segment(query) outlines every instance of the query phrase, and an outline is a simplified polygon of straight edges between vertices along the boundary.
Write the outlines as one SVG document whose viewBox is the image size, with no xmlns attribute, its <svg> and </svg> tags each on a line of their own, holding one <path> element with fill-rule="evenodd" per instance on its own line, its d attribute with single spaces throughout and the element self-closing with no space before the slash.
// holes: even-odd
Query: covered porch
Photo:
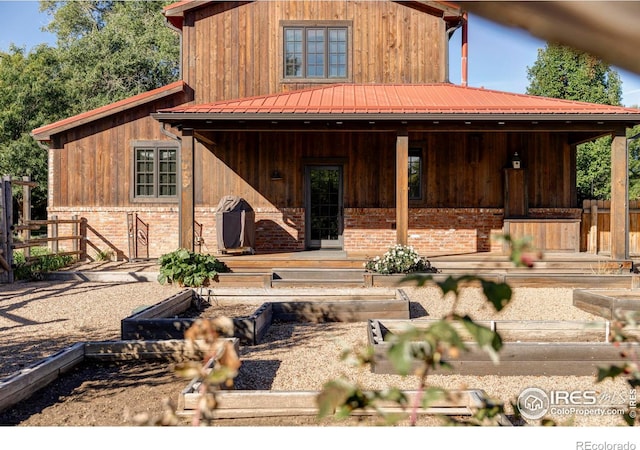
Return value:
<svg viewBox="0 0 640 450">
<path fill-rule="evenodd" d="M 259 253 L 277 254 L 329 248 L 350 254 L 378 254 L 394 244 L 414 245 L 422 254 L 505 254 L 504 247 L 493 239 L 496 234 L 531 235 L 541 251 L 579 254 L 582 208 L 577 203 L 575 154 L 577 145 L 606 135 L 613 136 L 610 260 L 629 261 L 626 129 L 640 122 L 640 110 L 566 101 L 442 84 L 430 85 L 335 85 L 268 96 L 167 109 L 152 115 L 165 128 L 179 131 L 180 146 L 179 246 L 194 249 L 194 224 L 206 220 L 207 205 L 215 204 L 222 195 L 240 195 L 254 204 L 264 226 L 257 226 Z M 330 183 L 330 188 L 321 194 L 316 206 L 312 186 Z M 521 165 L 512 162 L 517 152 Z"/>
</svg>

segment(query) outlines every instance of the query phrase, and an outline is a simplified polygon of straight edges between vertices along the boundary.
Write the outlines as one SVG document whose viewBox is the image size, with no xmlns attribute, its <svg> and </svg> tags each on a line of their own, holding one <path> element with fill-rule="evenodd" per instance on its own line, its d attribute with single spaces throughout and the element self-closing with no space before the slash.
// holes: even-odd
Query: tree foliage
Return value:
<svg viewBox="0 0 640 450">
<path fill-rule="evenodd" d="M 165 25 L 161 10 L 168 2 L 146 1 L 96 1 L 70 2 L 44 1 L 40 8 L 52 14 L 52 20 L 46 29 L 57 34 L 61 60 L 67 80 L 67 95 L 74 99 L 73 114 L 78 113 L 165 85 L 177 79 L 179 75 L 179 39 L 177 34 Z"/>
<path fill-rule="evenodd" d="M 57 47 L 41 44 L 28 52 L 23 48 L 11 46 L 7 52 L 0 52 L 0 176 L 8 175 L 19 178 L 28 175 L 39 184 L 32 192 L 33 216 L 39 218 L 44 217 L 47 197 L 47 150 L 38 145 L 29 135 L 32 130 L 46 124 L 144 92 L 160 87 L 176 80 L 179 75 L 179 36 L 165 25 L 161 10 L 169 1 L 40 1 L 40 9 L 50 15 L 51 21 L 45 29 L 57 35 Z M 21 190 L 16 190 L 17 198 L 21 196 Z"/>
<path fill-rule="evenodd" d="M 569 100 L 620 106 L 622 97 L 622 83 L 617 72 L 601 60 L 589 54 L 577 51 L 565 46 L 548 43 L 545 48 L 538 51 L 538 57 L 533 66 L 528 69 L 528 79 L 530 83 L 527 89 L 528 94 Z M 577 152 L 577 187 L 579 200 L 590 198 L 606 199 L 610 197 L 611 163 L 610 153 L 611 145 L 611 137 L 604 137 L 594 141 L 579 145 Z"/>
<path fill-rule="evenodd" d="M 0 174 L 17 177 L 30 176 L 32 180 L 38 183 L 38 187 L 32 190 L 32 203 L 36 211 L 42 211 L 46 207 L 47 187 L 47 151 L 39 146 L 29 135 L 29 131 L 46 123 L 63 118 L 66 114 L 69 107 L 65 93 L 64 81 L 60 76 L 61 69 L 55 50 L 42 44 L 27 54 L 24 49 L 11 46 L 8 52 L 0 54 Z M 16 191 L 17 197 L 21 198 L 21 189 Z"/>
</svg>

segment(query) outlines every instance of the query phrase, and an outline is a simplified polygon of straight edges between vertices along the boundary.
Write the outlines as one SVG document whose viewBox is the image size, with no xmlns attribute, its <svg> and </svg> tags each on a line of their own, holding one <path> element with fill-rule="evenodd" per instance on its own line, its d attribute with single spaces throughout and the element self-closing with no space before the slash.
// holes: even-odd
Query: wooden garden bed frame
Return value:
<svg viewBox="0 0 640 450">
<path fill-rule="evenodd" d="M 521 321 L 478 321 L 500 333 L 503 339 L 503 347 L 500 352 L 500 363 L 495 365 L 487 353 L 470 341 L 466 344 L 469 350 L 454 357 L 445 354 L 444 359 L 452 366 L 452 370 L 440 369 L 431 373 L 438 374 L 525 376 L 596 376 L 598 367 L 623 363 L 619 348 L 614 346 L 608 340 L 609 322 Z M 419 327 L 427 327 L 436 320 L 418 319 L 410 321 L 386 321 L 372 320 L 368 322 L 368 339 L 374 350 L 371 372 L 381 374 L 393 374 L 397 373 L 387 356 L 390 345 L 387 335 L 409 324 Z M 638 343 L 628 343 L 636 352 L 640 350 Z M 631 330 L 637 335 L 639 330 Z"/>
<path fill-rule="evenodd" d="M 34 395 L 39 390 L 44 388 L 70 370 L 86 361 L 99 361 L 103 362 L 137 360 L 171 362 L 185 360 L 201 360 L 207 348 L 207 344 L 200 341 L 193 342 L 182 340 L 166 340 L 162 341 L 106 341 L 77 343 L 51 355 L 0 380 L 0 412 Z M 237 338 L 225 338 L 232 341 L 238 352 L 240 346 Z"/>
<path fill-rule="evenodd" d="M 591 290 L 577 289 L 573 291 L 573 305 L 589 313 L 611 320 L 624 317 L 625 314 L 630 313 L 640 314 L 640 289 L 597 289 Z"/>
<path fill-rule="evenodd" d="M 410 319 L 409 297 L 401 289 L 392 290 L 394 298 L 388 298 L 390 292 L 385 289 L 377 295 L 375 290 L 360 291 L 350 290 L 285 289 L 247 289 L 249 290 L 218 291 L 214 298 L 219 304 L 256 303 L 256 309 L 250 316 L 234 317 L 234 337 L 238 338 L 242 344 L 253 345 L 260 343 L 273 321 L 290 322 L 364 322 L 372 318 Z M 126 340 L 149 339 L 181 339 L 186 331 L 196 319 L 174 317 L 185 311 L 194 303 L 204 302 L 204 297 L 192 289 L 186 289 L 154 305 L 144 308 L 121 321 L 121 339 Z"/>
</svg>

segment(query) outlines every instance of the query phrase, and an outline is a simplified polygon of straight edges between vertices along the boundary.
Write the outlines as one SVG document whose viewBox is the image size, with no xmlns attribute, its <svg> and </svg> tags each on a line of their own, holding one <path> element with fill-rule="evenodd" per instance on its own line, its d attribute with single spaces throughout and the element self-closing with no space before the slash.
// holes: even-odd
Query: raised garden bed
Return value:
<svg viewBox="0 0 640 450">
<path fill-rule="evenodd" d="M 54 354 L 5 378 L 0 381 L 0 412 L 28 398 L 80 364 L 87 362 L 141 361 L 174 362 L 189 360 L 200 360 L 203 356 L 206 348 L 202 342 L 189 342 L 182 340 L 166 340 L 162 341 L 112 341 L 77 343 Z M 238 352 L 239 344 L 237 338 L 230 338 L 234 344 Z"/>
<path fill-rule="evenodd" d="M 467 342 L 469 350 L 454 357 L 445 354 L 443 359 L 452 366 L 452 370 L 442 369 L 432 372 L 442 374 L 522 376 L 596 376 L 598 366 L 621 363 L 620 349 L 608 342 L 609 322 L 523 321 L 480 321 L 478 322 L 500 333 L 504 344 L 500 352 L 500 363 L 495 365 L 488 355 L 473 342 Z M 386 374 L 396 374 L 395 369 L 387 357 L 391 335 L 409 324 L 420 328 L 429 326 L 436 321 L 424 318 L 411 321 L 389 321 L 371 320 L 368 324 L 368 335 L 369 343 L 375 349 L 371 369 L 373 373 Z M 632 344 L 636 349 L 640 349 L 637 344 Z"/>
<path fill-rule="evenodd" d="M 190 308 L 201 308 L 205 296 L 212 302 L 222 305 L 254 303 L 257 307 L 252 314 L 240 317 L 233 317 L 235 331 L 234 336 L 238 338 L 242 344 L 257 345 L 261 340 L 273 321 L 286 322 L 351 322 L 366 321 L 373 318 L 406 319 L 410 318 L 409 299 L 402 290 L 358 290 L 278 289 L 245 289 L 217 290 L 208 292 L 203 296 L 190 289 L 186 289 L 157 304 L 143 308 L 121 321 L 121 338 L 125 340 L 148 339 L 181 339 L 186 331 L 195 321 L 197 317 L 179 317 Z"/>
<path fill-rule="evenodd" d="M 217 408 L 213 413 L 213 418 L 224 419 L 238 419 L 271 417 L 276 416 L 283 417 L 316 416 L 318 412 L 317 399 L 318 391 L 221 391 L 216 394 Z M 484 407 L 489 400 L 485 392 L 481 390 L 460 390 L 450 392 L 450 398 L 437 401 L 427 408 L 419 408 L 416 413 L 421 416 L 455 416 L 463 419 L 471 416 L 480 408 Z M 197 391 L 197 383 L 188 386 L 181 394 L 177 414 L 184 416 L 192 416 L 202 396 Z M 385 413 L 408 414 L 407 410 L 402 410 L 397 404 L 387 403 L 380 405 L 380 410 Z M 498 425 L 507 426 L 513 425 L 506 416 L 502 415 L 497 418 Z M 373 410 L 353 412 L 353 416 L 375 415 Z M 413 404 L 413 398 L 417 395 L 417 391 L 403 391 L 409 398 L 409 404 Z"/>
<path fill-rule="evenodd" d="M 182 339 L 186 330 L 194 323 L 197 317 L 179 317 L 191 308 L 202 309 L 205 301 L 194 289 L 185 289 L 155 305 L 144 308 L 121 321 L 121 339 L 128 340 L 151 339 L 155 340 L 168 339 Z M 271 323 L 271 305 L 264 304 L 256 307 L 255 311 L 247 316 L 233 317 L 235 336 L 243 343 L 247 343 L 251 345 L 258 343 Z"/>
<path fill-rule="evenodd" d="M 592 314 L 611 320 L 621 317 L 628 313 L 640 313 L 640 290 L 636 289 L 595 289 L 591 290 L 579 289 L 573 290 L 573 305 Z"/>
</svg>

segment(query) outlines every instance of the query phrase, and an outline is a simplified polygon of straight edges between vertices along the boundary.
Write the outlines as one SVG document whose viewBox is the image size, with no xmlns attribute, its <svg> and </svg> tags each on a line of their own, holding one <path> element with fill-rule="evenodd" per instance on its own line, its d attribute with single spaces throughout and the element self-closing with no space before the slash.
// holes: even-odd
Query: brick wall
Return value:
<svg viewBox="0 0 640 450">
<path fill-rule="evenodd" d="M 127 213 L 135 212 L 141 220 L 148 225 L 148 248 L 150 258 L 155 258 L 177 249 L 179 240 L 178 221 L 178 207 L 142 208 L 137 209 L 110 207 L 72 208 L 57 208 L 48 209 L 49 217 L 56 216 L 60 219 L 71 219 L 74 215 L 86 219 L 87 238 L 84 246 L 88 259 L 96 259 L 98 252 L 110 252 L 119 260 L 127 260 L 131 256 L 129 251 Z M 256 237 L 255 246 L 256 252 L 277 251 L 289 251 L 304 250 L 304 208 L 291 208 L 283 210 L 258 210 L 254 212 Z M 202 252 L 218 254 L 216 228 L 216 217 L 214 208 L 196 208 L 195 221 L 202 225 Z M 71 225 L 59 225 L 58 236 L 72 235 Z M 61 241 L 59 245 L 60 250 L 71 250 L 71 241 Z"/>
<path fill-rule="evenodd" d="M 412 246 L 420 253 L 426 254 L 443 253 L 461 253 L 493 251 L 501 251 L 501 244 L 491 239 L 493 234 L 502 232 L 503 220 L 503 210 L 499 208 L 494 209 L 474 208 L 410 208 L 409 216 L 408 244 Z M 381 254 L 396 243 L 395 218 L 395 208 L 346 208 L 345 213 L 345 251 L 350 252 Z"/>
</svg>

